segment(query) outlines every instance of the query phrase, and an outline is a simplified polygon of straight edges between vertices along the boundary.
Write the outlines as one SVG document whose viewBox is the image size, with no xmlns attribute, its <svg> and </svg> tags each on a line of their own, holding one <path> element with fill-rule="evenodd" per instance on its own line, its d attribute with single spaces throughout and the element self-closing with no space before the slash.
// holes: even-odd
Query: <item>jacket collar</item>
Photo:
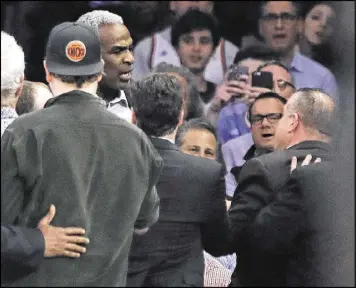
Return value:
<svg viewBox="0 0 356 288">
<path fill-rule="evenodd" d="M 331 153 L 332 149 L 330 145 L 327 143 L 319 141 L 314 141 L 304 141 L 287 148 L 287 150 L 304 150 L 315 149 L 319 149 L 329 153 Z"/>
<path fill-rule="evenodd" d="M 178 147 L 174 144 L 172 143 L 168 140 L 149 136 L 151 137 L 149 137 L 154 147 L 158 150 L 174 150 L 179 151 Z"/>
<path fill-rule="evenodd" d="M 74 104 L 77 103 L 84 101 L 89 102 L 96 102 L 96 104 L 105 106 L 105 101 L 96 95 L 91 94 L 83 91 L 77 90 L 72 90 L 72 91 L 62 94 L 52 98 L 47 101 L 44 107 L 45 108 L 49 107 L 55 104 L 64 103 Z"/>
</svg>

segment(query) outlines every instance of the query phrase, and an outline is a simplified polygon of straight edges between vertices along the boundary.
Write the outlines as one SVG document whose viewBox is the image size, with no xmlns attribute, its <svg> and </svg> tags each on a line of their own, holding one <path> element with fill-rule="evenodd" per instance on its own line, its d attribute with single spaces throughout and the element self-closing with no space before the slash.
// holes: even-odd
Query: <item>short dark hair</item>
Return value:
<svg viewBox="0 0 356 288">
<path fill-rule="evenodd" d="M 216 131 L 214 127 L 209 123 L 202 118 L 194 118 L 184 122 L 178 129 L 175 140 L 177 146 L 180 147 L 182 146 L 184 137 L 187 132 L 194 129 L 197 130 L 205 130 L 209 132 L 214 135 L 215 138 L 217 138 Z"/>
<path fill-rule="evenodd" d="M 331 8 L 336 12 L 337 10 L 337 3 L 336 5 L 335 1 L 307 1 L 309 2 L 303 1 L 301 7 L 301 17 L 303 17 L 305 19 L 308 13 L 316 6 L 321 4 L 329 6 Z"/>
<path fill-rule="evenodd" d="M 280 54 L 276 52 L 264 45 L 252 45 L 248 47 L 237 52 L 235 57 L 233 63 L 237 65 L 242 61 L 250 58 L 253 59 L 263 61 L 279 60 L 280 58 Z"/>
<path fill-rule="evenodd" d="M 214 47 L 217 47 L 221 38 L 216 19 L 211 15 L 200 11 L 195 9 L 191 9 L 182 15 L 175 23 L 172 28 L 171 35 L 171 42 L 173 46 L 177 48 L 179 43 L 179 38 L 184 34 L 189 33 L 193 31 L 205 30 L 206 29 L 210 31 L 212 36 L 213 40 Z"/>
<path fill-rule="evenodd" d="M 35 99 L 34 93 L 36 93 L 35 86 L 34 82 L 29 81 L 25 80 L 24 81 L 21 94 L 18 99 L 15 110 L 16 110 L 17 114 L 20 115 L 34 111 Z"/>
<path fill-rule="evenodd" d="M 294 7 L 296 14 L 296 15 L 298 18 L 302 17 L 302 8 L 301 1 L 288 1 L 291 2 Z M 265 6 L 268 2 L 280 2 L 278 1 L 260 1 L 259 17 L 260 19 L 263 15 Z"/>
<path fill-rule="evenodd" d="M 272 98 L 276 99 L 283 103 L 284 106 L 287 102 L 287 100 L 285 98 L 274 92 L 264 92 L 266 93 L 261 93 L 249 107 L 248 112 L 248 117 L 249 119 L 252 113 L 252 109 L 257 101 L 261 99 L 265 99 Z"/>
<path fill-rule="evenodd" d="M 87 82 L 91 83 L 96 81 L 97 77 L 101 75 L 103 73 L 101 72 L 91 75 L 79 76 L 77 76 L 59 75 L 61 74 L 49 73 L 52 75 L 56 78 L 60 79 L 62 82 L 72 84 L 76 84 L 77 88 L 82 88 L 83 84 Z"/>
<path fill-rule="evenodd" d="M 187 115 L 185 115 L 184 119 L 187 120 L 194 118 L 198 118 L 203 116 L 203 105 L 195 82 L 193 73 L 187 68 L 183 66 L 175 66 L 166 62 L 162 62 L 151 71 L 154 73 L 176 73 L 185 79 L 188 85 L 188 110 Z"/>
<path fill-rule="evenodd" d="M 131 85 L 132 105 L 137 121 L 137 126 L 141 128 L 148 136 L 153 136 L 160 137 L 173 132 L 177 127 L 182 110 L 183 101 L 181 85 L 178 78 L 176 76 L 165 73 L 150 73 L 140 80 L 135 82 Z"/>
</svg>

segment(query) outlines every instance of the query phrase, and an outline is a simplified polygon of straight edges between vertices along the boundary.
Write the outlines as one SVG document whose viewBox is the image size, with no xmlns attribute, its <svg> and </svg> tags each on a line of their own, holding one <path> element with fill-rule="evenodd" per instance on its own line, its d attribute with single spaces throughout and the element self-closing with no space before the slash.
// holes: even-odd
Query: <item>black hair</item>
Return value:
<svg viewBox="0 0 356 288">
<path fill-rule="evenodd" d="M 217 139 L 216 131 L 214 127 L 208 122 L 206 121 L 202 118 L 195 118 L 188 121 L 186 121 L 179 127 L 176 135 L 175 142 L 178 147 L 181 147 L 183 143 L 183 139 L 186 133 L 191 130 L 195 129 L 196 130 L 205 130 L 209 132 L 214 135 L 215 139 Z"/>
<path fill-rule="evenodd" d="M 254 105 L 258 100 L 263 99 L 273 98 L 278 100 L 283 103 L 284 106 L 287 102 L 287 100 L 285 98 L 274 92 L 264 92 L 266 93 L 261 93 L 249 107 L 248 112 L 248 117 L 250 117 L 252 112 L 252 109 Z"/>
<path fill-rule="evenodd" d="M 173 46 L 177 48 L 179 43 L 179 38 L 184 34 L 190 33 L 190 32 L 198 30 L 204 30 L 206 29 L 210 31 L 213 39 L 214 48 L 218 46 L 221 37 L 216 19 L 211 15 L 200 11 L 195 9 L 191 9 L 185 13 L 177 20 L 172 28 L 171 35 L 171 42 Z"/>
<path fill-rule="evenodd" d="M 35 87 L 33 82 L 25 80 L 23 84 L 22 90 L 17 102 L 16 107 L 15 109 L 18 115 L 20 115 L 34 111 L 35 98 L 34 93 L 36 93 Z"/>
<path fill-rule="evenodd" d="M 150 73 L 140 80 L 135 82 L 131 85 L 132 105 L 137 121 L 137 126 L 141 128 L 148 136 L 153 136 L 160 137 L 172 133 L 177 127 L 182 110 L 183 101 L 181 85 L 178 78 L 176 76 L 165 73 Z"/>
<path fill-rule="evenodd" d="M 82 88 L 83 84 L 87 82 L 91 83 L 96 81 L 98 77 L 103 73 L 101 72 L 91 75 L 81 76 L 74 76 L 62 75 L 53 73 L 49 73 L 52 75 L 56 78 L 60 79 L 62 82 L 70 84 L 76 84 L 77 88 Z"/>
<path fill-rule="evenodd" d="M 337 5 L 335 5 L 334 1 L 307 1 L 309 2 L 303 1 L 301 8 L 301 16 L 305 19 L 308 13 L 316 6 L 322 4 L 326 5 L 330 7 L 336 12 L 337 10 Z"/>
<path fill-rule="evenodd" d="M 193 73 L 187 68 L 183 66 L 175 66 L 166 62 L 162 62 L 151 71 L 154 73 L 167 73 L 169 72 L 176 73 L 185 79 L 187 83 L 188 87 L 188 101 L 187 106 L 188 104 L 188 110 L 187 115 L 184 116 L 184 119 L 187 120 L 194 118 L 198 118 L 203 116 L 203 105 L 195 82 Z"/>
<path fill-rule="evenodd" d="M 272 50 L 264 45 L 252 45 L 238 52 L 237 52 L 235 57 L 233 63 L 237 65 L 242 61 L 250 58 L 253 59 L 263 61 L 279 60 L 280 58 L 280 54 Z"/>
<path fill-rule="evenodd" d="M 291 2 L 294 7 L 296 14 L 297 17 L 300 18 L 302 17 L 302 6 L 301 1 L 288 1 Z M 269 2 L 279 2 L 277 1 L 260 1 L 259 18 L 261 18 L 264 12 L 265 5 Z"/>
</svg>

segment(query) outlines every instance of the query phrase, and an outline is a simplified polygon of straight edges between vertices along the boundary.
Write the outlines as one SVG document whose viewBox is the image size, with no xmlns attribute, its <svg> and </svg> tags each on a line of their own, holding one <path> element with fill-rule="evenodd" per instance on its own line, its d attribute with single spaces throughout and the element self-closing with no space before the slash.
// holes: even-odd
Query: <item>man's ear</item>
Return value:
<svg viewBox="0 0 356 288">
<path fill-rule="evenodd" d="M 24 75 L 22 75 L 20 79 L 20 84 L 18 88 L 17 89 L 15 94 L 17 98 L 20 97 L 20 96 L 22 92 L 24 81 Z"/>
<path fill-rule="evenodd" d="M 137 120 L 135 112 L 132 110 L 132 124 L 137 125 Z"/>
<path fill-rule="evenodd" d="M 181 113 L 179 118 L 178 127 L 182 125 L 184 121 L 184 115 L 185 117 L 184 113 L 184 109 L 182 109 Z"/>
<path fill-rule="evenodd" d="M 300 117 L 297 113 L 293 113 L 291 118 L 292 118 L 291 122 L 289 123 L 288 132 L 293 132 L 299 127 L 300 123 Z"/>
<path fill-rule="evenodd" d="M 46 77 L 46 81 L 49 83 L 52 82 L 53 78 L 53 77 L 48 70 L 47 66 L 46 65 L 46 60 L 44 60 L 43 63 L 44 68 Z"/>
</svg>

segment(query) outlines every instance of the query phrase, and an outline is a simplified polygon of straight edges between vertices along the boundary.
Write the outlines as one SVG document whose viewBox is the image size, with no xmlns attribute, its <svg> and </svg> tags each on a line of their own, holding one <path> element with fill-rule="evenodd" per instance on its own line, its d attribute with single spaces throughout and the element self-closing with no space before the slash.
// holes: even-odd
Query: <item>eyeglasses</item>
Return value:
<svg viewBox="0 0 356 288">
<path fill-rule="evenodd" d="M 277 83 L 278 87 L 282 90 L 285 90 L 287 87 L 288 86 L 292 87 L 294 91 L 295 90 L 296 90 L 294 85 L 291 83 L 287 81 L 280 79 L 276 81 L 278 82 Z"/>
<path fill-rule="evenodd" d="M 283 114 L 281 113 L 269 113 L 271 114 L 267 114 L 263 115 L 263 114 L 250 115 L 249 119 L 251 124 L 259 125 L 263 123 L 264 118 L 268 118 L 266 119 L 272 124 L 276 123 L 276 122 L 282 118 Z"/>
<path fill-rule="evenodd" d="M 273 23 L 271 22 L 276 22 L 280 19 L 284 22 L 289 22 L 293 21 L 297 19 L 297 16 L 289 13 L 283 13 L 279 15 L 277 14 L 270 13 L 262 16 L 261 19 L 267 22 Z"/>
</svg>

